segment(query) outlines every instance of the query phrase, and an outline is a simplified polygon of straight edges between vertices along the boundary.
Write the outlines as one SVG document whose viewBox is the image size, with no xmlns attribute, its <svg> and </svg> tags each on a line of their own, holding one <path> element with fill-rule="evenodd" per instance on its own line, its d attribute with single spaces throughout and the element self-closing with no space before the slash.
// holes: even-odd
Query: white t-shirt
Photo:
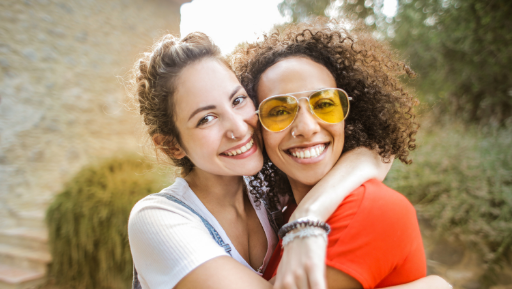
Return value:
<svg viewBox="0 0 512 289">
<path fill-rule="evenodd" d="M 211 259 L 220 256 L 230 256 L 214 240 L 200 218 L 183 206 L 160 196 L 154 196 L 150 195 L 139 201 L 132 210 L 129 218 L 128 233 L 132 256 L 142 288 L 147 289 L 173 288 L 181 279 L 198 266 Z M 231 246 L 231 254 L 233 258 L 259 275 L 242 257 L 238 252 L 219 223 L 190 188 L 185 180 L 181 178 L 177 178 L 174 184 L 162 190 L 161 193 L 170 194 L 187 204 L 209 222 L 217 231 L 225 243 Z M 253 195 L 249 194 L 250 199 L 265 232 L 268 244 L 267 250 L 262 267 L 264 271 L 277 244 L 278 240 L 268 220 L 266 210 L 263 204 L 256 206 Z"/>
</svg>

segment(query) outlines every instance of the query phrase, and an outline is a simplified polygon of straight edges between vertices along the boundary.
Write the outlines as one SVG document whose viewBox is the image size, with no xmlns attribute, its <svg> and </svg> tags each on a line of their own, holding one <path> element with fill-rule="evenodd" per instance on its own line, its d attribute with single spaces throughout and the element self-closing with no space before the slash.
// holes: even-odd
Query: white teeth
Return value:
<svg viewBox="0 0 512 289">
<path fill-rule="evenodd" d="M 289 151 L 291 155 L 297 158 L 303 159 L 314 158 L 322 154 L 322 153 L 325 149 L 325 145 L 316 145 L 318 146 L 308 148 L 306 149 L 293 149 L 293 151 Z"/>
<path fill-rule="evenodd" d="M 252 138 L 246 145 L 236 150 L 230 151 L 225 153 L 226 155 L 231 156 L 235 156 L 243 153 L 247 151 L 251 148 L 252 148 L 253 144 L 254 144 L 254 140 Z"/>
<path fill-rule="evenodd" d="M 317 155 L 317 151 L 318 150 L 315 149 L 311 150 L 311 157 L 316 157 L 318 154 Z"/>
</svg>

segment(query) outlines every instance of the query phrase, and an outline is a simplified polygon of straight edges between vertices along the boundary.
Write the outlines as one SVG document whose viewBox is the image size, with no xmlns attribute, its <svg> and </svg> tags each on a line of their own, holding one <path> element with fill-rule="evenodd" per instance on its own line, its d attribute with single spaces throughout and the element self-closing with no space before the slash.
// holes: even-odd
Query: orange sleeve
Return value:
<svg viewBox="0 0 512 289">
<path fill-rule="evenodd" d="M 348 196 L 335 212 L 327 221 L 331 226 L 326 262 L 327 265 L 350 275 L 360 282 L 364 288 L 370 288 L 383 287 L 407 283 L 426 276 L 426 261 L 420 232 L 414 207 L 410 203 L 403 195 L 387 187 L 379 181 L 372 180 L 367 182 Z"/>
</svg>

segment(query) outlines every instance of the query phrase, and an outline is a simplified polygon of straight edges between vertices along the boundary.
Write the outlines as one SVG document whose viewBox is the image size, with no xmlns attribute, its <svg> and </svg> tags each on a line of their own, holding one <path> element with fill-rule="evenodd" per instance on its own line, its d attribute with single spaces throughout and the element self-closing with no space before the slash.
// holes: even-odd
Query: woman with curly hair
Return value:
<svg viewBox="0 0 512 289">
<path fill-rule="evenodd" d="M 148 196 L 137 203 L 130 214 L 128 229 L 130 246 L 134 263 L 134 288 L 271 288 L 271 284 L 260 277 L 267 266 L 278 240 L 272 227 L 277 227 L 282 200 L 286 201 L 286 194 L 278 193 L 289 188 L 266 183 L 272 176 L 273 167 L 268 165 L 263 169 L 262 145 L 259 140 L 258 123 L 254 105 L 216 46 L 203 33 L 191 33 L 181 40 L 167 34 L 155 44 L 151 52 L 145 53 L 135 66 L 135 97 L 151 138 L 158 151 L 162 152 L 177 166 L 183 168 L 183 178 L 177 178 L 174 184 L 157 194 Z M 376 177 L 383 178 L 389 168 L 370 149 L 358 149 L 345 154 L 325 177 L 309 193 L 294 212 L 299 216 L 313 216 L 323 221 L 337 208 L 330 203 L 340 203 L 347 194 L 367 180 Z M 314 237 L 295 245 L 295 254 L 320 257 L 319 267 L 300 263 L 293 267 L 302 266 L 314 288 L 322 288 L 324 265 L 325 243 L 320 246 Z M 434 278 L 407 286 L 437 284 Z M 244 180 L 243 176 L 252 176 Z"/>
<path fill-rule="evenodd" d="M 236 54 L 235 68 L 248 94 L 259 106 L 258 110 L 267 160 L 270 173 L 266 181 L 273 186 L 289 187 L 294 200 L 288 206 L 300 204 L 314 185 L 326 175 L 342 154 L 361 147 L 377 150 L 384 161 L 392 156 L 407 164 L 411 162 L 407 154 L 415 148 L 415 135 L 418 127 L 413 110 L 416 101 L 401 85 L 399 77 L 405 74 L 410 76 L 414 73 L 401 62 L 397 61 L 387 48 L 364 33 L 354 35 L 342 29 L 331 29 L 324 23 L 293 25 L 282 32 L 267 36 L 261 41 L 239 50 Z M 275 288 L 306 288 L 310 282 L 298 264 L 309 262 L 306 256 L 295 253 L 294 248 L 305 239 L 317 239 L 320 246 L 330 231 L 325 261 L 328 288 L 373 288 L 400 285 L 426 276 L 426 261 L 415 209 L 405 197 L 376 180 L 370 180 L 354 191 L 341 204 L 327 220 L 329 226 L 313 218 L 304 218 L 288 223 L 279 232 L 283 239 L 276 249 L 265 273 L 267 280 L 277 274 Z"/>
</svg>

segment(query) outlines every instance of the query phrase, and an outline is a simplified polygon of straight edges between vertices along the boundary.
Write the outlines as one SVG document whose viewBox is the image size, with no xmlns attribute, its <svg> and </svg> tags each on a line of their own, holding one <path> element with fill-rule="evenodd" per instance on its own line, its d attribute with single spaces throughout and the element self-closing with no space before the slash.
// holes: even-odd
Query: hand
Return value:
<svg viewBox="0 0 512 289">
<path fill-rule="evenodd" d="M 428 285 L 428 288 L 445 289 L 453 289 L 453 286 L 450 284 L 445 280 L 439 276 L 433 275 L 431 275 L 426 277 L 423 279 L 428 279 L 428 282 L 432 282 Z"/>
<path fill-rule="evenodd" d="M 453 287 L 446 281 L 442 278 L 438 276 L 434 275 L 430 275 L 428 276 L 409 283 L 390 287 L 382 288 L 383 289 L 452 289 Z"/>
<path fill-rule="evenodd" d="M 318 236 L 303 238 L 297 238 L 292 241 L 285 247 L 283 255 L 277 271 L 274 289 L 326 289 L 325 270 L 325 260 L 327 243 L 322 237 Z"/>
<path fill-rule="evenodd" d="M 430 275 L 428 276 L 416 281 L 422 287 L 417 287 L 418 289 L 422 288 L 427 289 L 433 288 L 438 289 L 451 289 L 454 287 L 447 282 L 447 281 L 440 277 L 436 275 Z"/>
</svg>

